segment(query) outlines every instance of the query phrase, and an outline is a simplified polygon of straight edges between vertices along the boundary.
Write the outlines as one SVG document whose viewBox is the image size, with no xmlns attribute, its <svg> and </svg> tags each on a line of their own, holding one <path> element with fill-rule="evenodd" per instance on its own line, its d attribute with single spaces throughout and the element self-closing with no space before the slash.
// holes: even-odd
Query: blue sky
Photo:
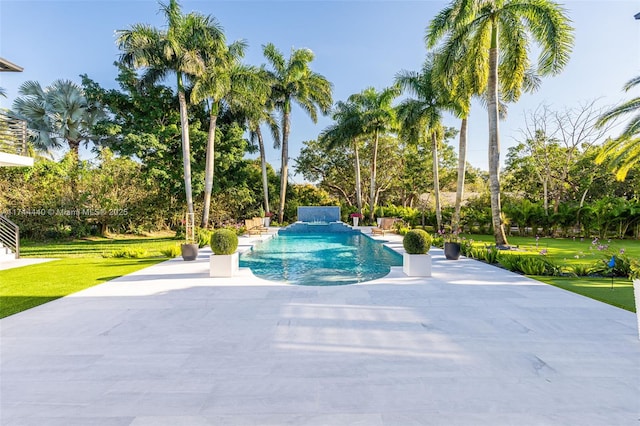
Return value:
<svg viewBox="0 0 640 426">
<path fill-rule="evenodd" d="M 292 47 L 312 49 L 317 56 L 311 67 L 334 83 L 334 101 L 341 100 L 370 86 L 380 89 L 392 84 L 394 76 L 401 69 L 418 70 L 426 52 L 423 41 L 425 29 L 432 17 L 449 2 L 440 1 L 181 1 L 183 12 L 195 11 L 215 16 L 225 29 L 228 40 L 245 39 L 250 43 L 245 62 L 258 65 L 263 63 L 261 45 L 272 42 L 287 55 Z M 79 74 L 85 73 L 105 87 L 115 87 L 116 68 L 112 64 L 118 56 L 114 32 L 136 23 L 147 23 L 161 28 L 164 23 L 155 0 L 93 0 L 57 1 L 0 0 L 0 56 L 23 67 L 24 73 L 0 73 L 0 86 L 8 91 L 8 99 L 0 99 L 0 107 L 10 108 L 20 84 L 27 80 L 38 80 L 44 87 L 60 77 L 80 82 Z M 640 72 L 640 22 L 633 19 L 634 14 L 640 12 L 640 1 L 563 1 L 575 29 L 576 42 L 570 63 L 560 76 L 545 79 L 537 94 L 523 96 L 518 103 L 510 106 L 508 118 L 501 125 L 502 158 L 515 142 L 523 125 L 523 114 L 544 102 L 554 108 L 571 107 L 597 98 L 600 106 L 612 105 L 631 96 L 622 92 L 622 84 Z M 475 166 L 487 169 L 487 147 L 486 112 L 477 104 L 470 115 L 469 161 Z M 292 118 L 290 156 L 295 159 L 304 140 L 314 139 L 321 130 L 332 122 L 329 118 L 321 118 L 316 126 L 301 111 L 295 111 Z M 279 154 L 271 148 L 266 157 L 277 170 L 279 166 Z M 458 127 L 458 121 L 449 116 L 444 124 Z"/>
</svg>

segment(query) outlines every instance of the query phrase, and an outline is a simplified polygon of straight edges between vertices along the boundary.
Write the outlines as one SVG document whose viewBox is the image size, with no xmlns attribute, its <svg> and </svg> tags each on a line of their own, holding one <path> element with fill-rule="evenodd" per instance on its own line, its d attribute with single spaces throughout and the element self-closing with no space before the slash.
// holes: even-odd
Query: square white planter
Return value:
<svg viewBox="0 0 640 426">
<path fill-rule="evenodd" d="M 403 253 L 403 272 L 408 276 L 431 277 L 431 268 L 432 260 L 430 254 L 413 254 Z"/>
<path fill-rule="evenodd" d="M 239 256 L 238 252 L 228 255 L 210 255 L 210 277 L 229 277 L 233 276 L 238 272 L 239 268 Z"/>
<path fill-rule="evenodd" d="M 637 320 L 638 324 L 638 330 L 639 340 L 640 338 L 640 279 L 634 279 L 633 282 L 634 292 L 636 311 Z"/>
</svg>

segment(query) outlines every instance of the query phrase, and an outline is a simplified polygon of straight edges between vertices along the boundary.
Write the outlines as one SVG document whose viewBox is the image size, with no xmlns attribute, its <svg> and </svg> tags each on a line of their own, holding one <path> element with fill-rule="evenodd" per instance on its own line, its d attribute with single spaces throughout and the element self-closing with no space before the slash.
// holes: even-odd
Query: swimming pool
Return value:
<svg viewBox="0 0 640 426">
<path fill-rule="evenodd" d="M 402 266 L 402 255 L 384 246 L 379 242 L 359 233 L 306 233 L 304 234 L 278 235 L 271 239 L 258 244 L 240 256 L 240 267 L 249 267 L 256 276 L 267 280 L 284 282 L 292 284 L 316 286 L 344 285 L 373 280 L 388 275 L 391 266 Z"/>
</svg>

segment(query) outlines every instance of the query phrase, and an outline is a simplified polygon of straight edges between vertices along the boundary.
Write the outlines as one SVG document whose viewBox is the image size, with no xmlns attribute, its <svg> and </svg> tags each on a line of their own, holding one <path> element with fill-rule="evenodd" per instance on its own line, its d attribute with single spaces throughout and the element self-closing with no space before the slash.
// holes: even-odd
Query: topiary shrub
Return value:
<svg viewBox="0 0 640 426">
<path fill-rule="evenodd" d="M 214 231 L 211 237 L 210 246 L 214 254 L 219 255 L 228 255 L 233 254 L 236 250 L 238 246 L 238 237 L 234 231 L 227 229 L 219 229 Z"/>
<path fill-rule="evenodd" d="M 430 235 L 423 230 L 417 229 L 412 230 L 408 231 L 403 240 L 403 244 L 405 251 L 409 254 L 426 254 L 430 250 L 432 239 Z"/>
</svg>

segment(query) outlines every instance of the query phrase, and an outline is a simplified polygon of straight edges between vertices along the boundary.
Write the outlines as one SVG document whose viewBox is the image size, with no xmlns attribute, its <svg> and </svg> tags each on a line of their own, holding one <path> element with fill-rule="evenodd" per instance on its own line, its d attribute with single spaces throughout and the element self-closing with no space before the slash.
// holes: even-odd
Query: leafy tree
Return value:
<svg viewBox="0 0 640 426">
<path fill-rule="evenodd" d="M 332 85 L 324 76 L 312 71 L 309 65 L 314 60 L 314 53 L 308 49 L 293 49 L 290 56 L 286 61 L 283 55 L 272 43 L 263 46 L 263 53 L 271 69 L 269 73 L 272 83 L 270 99 L 275 109 L 281 113 L 281 130 L 282 134 L 281 147 L 281 168 L 280 172 L 281 180 L 280 191 L 279 222 L 283 221 L 287 189 L 288 173 L 288 142 L 290 130 L 290 116 L 293 103 L 297 103 L 310 117 L 316 123 L 318 108 L 324 115 L 329 112 L 332 102 Z"/>
<path fill-rule="evenodd" d="M 101 144 L 109 147 L 117 154 L 133 158 L 142 163 L 141 172 L 146 180 L 153 181 L 160 191 L 157 208 L 167 212 L 168 218 L 177 222 L 184 213 L 181 194 L 185 194 L 181 141 L 180 118 L 176 94 L 171 88 L 156 84 L 142 84 L 133 68 L 117 63 L 119 89 L 105 90 L 87 76 L 83 76 L 83 85 L 89 97 L 98 101 L 109 110 L 109 118 L 98 125 L 96 131 Z M 190 126 L 190 137 L 194 144 L 193 157 L 198 160 L 203 160 L 207 134 L 201 123 L 207 116 L 201 105 L 193 105 L 190 109 L 190 115 L 195 118 Z M 196 161 L 193 165 L 194 175 L 202 175 L 204 168 L 202 161 Z M 195 191 L 199 189 L 199 180 L 195 180 Z M 178 214 L 177 218 L 170 218 L 174 214 Z"/>
<path fill-rule="evenodd" d="M 595 161 L 602 163 L 606 160 L 612 167 L 618 180 L 624 180 L 631 169 L 640 162 L 640 97 L 636 97 L 604 113 L 599 119 L 598 124 L 601 128 L 614 120 L 632 113 L 636 113 L 618 137 L 607 142 Z M 634 87 L 640 85 L 640 76 L 632 79 L 624 85 L 624 90 L 628 91 Z"/>
<path fill-rule="evenodd" d="M 300 174 L 308 181 L 312 182 L 332 196 L 340 200 L 342 204 L 349 206 L 357 205 L 357 198 L 353 185 L 354 176 L 353 159 L 356 155 L 350 147 L 341 150 L 335 149 L 329 144 L 315 140 L 303 141 L 303 147 L 295 161 L 294 171 Z"/>
<path fill-rule="evenodd" d="M 194 214 L 191 175 L 191 155 L 187 106 L 185 87 L 186 80 L 204 74 L 206 66 L 206 54 L 212 46 L 224 44 L 224 34 L 213 18 L 195 13 L 183 15 L 177 0 L 169 0 L 169 4 L 161 4 L 161 9 L 167 21 L 167 30 L 160 30 L 145 24 L 134 24 L 130 29 L 117 31 L 117 42 L 122 54 L 120 59 L 123 64 L 146 68 L 142 79 L 147 82 L 154 82 L 162 80 L 170 73 L 174 73 L 176 77 L 181 126 L 183 167 L 187 207 L 189 213 Z"/>
<path fill-rule="evenodd" d="M 493 0 L 489 1 L 467 0 L 454 0 L 431 21 L 426 37 L 428 45 L 433 48 L 443 37 L 447 36 L 443 50 L 451 51 L 454 58 L 463 57 L 462 51 L 469 51 L 475 59 L 473 66 L 482 72 L 482 83 L 486 88 L 489 119 L 489 167 L 492 219 L 496 244 L 508 245 L 502 224 L 501 212 L 499 170 L 500 162 L 498 90 L 508 102 L 517 101 L 523 89 L 527 89 L 527 73 L 530 63 L 529 56 L 530 40 L 536 41 L 541 49 L 536 72 L 541 76 L 560 73 L 568 61 L 573 42 L 572 29 L 562 7 L 550 0 Z"/>
</svg>

